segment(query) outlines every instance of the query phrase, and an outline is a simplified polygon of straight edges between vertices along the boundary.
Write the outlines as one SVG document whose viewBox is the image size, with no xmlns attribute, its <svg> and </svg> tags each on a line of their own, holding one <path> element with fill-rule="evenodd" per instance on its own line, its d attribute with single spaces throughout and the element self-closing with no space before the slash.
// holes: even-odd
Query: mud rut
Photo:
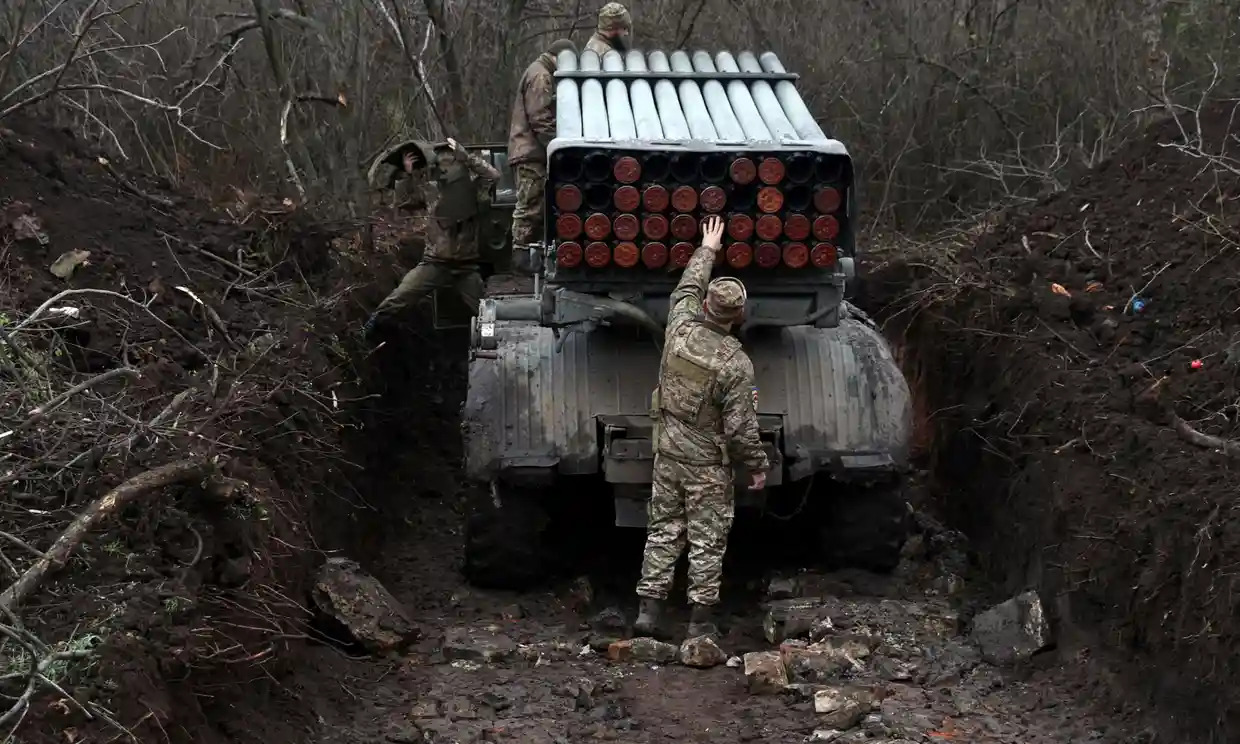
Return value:
<svg viewBox="0 0 1240 744">
<path fill-rule="evenodd" d="M 983 585 L 973 583 L 965 539 L 922 514 L 903 565 L 889 577 L 852 571 L 822 572 L 796 548 L 796 530 L 782 525 L 737 525 L 728 561 L 723 647 L 729 656 L 779 648 L 762 636 L 763 602 L 773 597 L 839 597 L 840 606 L 831 616 L 837 628 L 877 638 L 877 649 L 851 667 L 819 676 L 817 682 L 860 691 L 867 710 L 844 721 L 814 712 L 813 685 L 776 694 L 751 694 L 737 659 L 709 670 L 648 661 L 610 661 L 606 650 L 636 613 L 633 594 L 643 535 L 608 529 L 607 514 L 576 512 L 557 546 L 564 570 L 542 589 L 518 594 L 470 588 L 459 575 L 462 491 L 454 490 L 455 414 L 464 395 L 460 364 L 443 360 L 463 339 L 417 333 L 405 339 L 388 337 L 378 354 L 392 407 L 382 414 L 388 422 L 419 420 L 418 431 L 373 438 L 400 449 L 422 441 L 420 453 L 393 468 L 381 498 L 404 507 L 405 523 L 394 529 L 371 568 L 409 612 L 423 633 L 408 653 L 385 659 L 352 657 L 348 645 L 312 647 L 305 668 L 290 678 L 288 691 L 318 719 L 314 740 L 322 742 L 554 742 L 603 741 L 796 742 L 800 741 L 1119 742 L 1154 741 L 1151 732 L 1142 733 L 1139 711 L 1097 703 L 1087 662 L 1067 649 L 1042 653 L 1015 669 L 989 666 L 959 631 L 975 609 L 992 603 Z M 400 360 L 421 359 L 438 340 L 449 346 L 427 369 Z M 680 610 L 674 620 L 683 631 L 688 612 Z"/>
</svg>

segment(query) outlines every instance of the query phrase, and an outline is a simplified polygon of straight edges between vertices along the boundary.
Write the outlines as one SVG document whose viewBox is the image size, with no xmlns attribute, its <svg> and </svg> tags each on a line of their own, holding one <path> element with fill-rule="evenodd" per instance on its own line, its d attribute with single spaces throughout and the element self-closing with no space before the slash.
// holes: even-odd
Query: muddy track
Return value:
<svg viewBox="0 0 1240 744">
<path fill-rule="evenodd" d="M 644 535 L 609 527 L 608 500 L 558 516 L 574 528 L 560 531 L 554 547 L 560 570 L 544 587 L 520 594 L 470 588 L 462 576 L 462 535 L 468 494 L 457 478 L 459 438 L 451 438 L 464 392 L 462 376 L 442 377 L 409 360 L 438 347 L 434 369 L 446 371 L 465 340 L 449 333 L 435 340 L 408 328 L 380 340 L 372 359 L 385 396 L 377 426 L 400 426 L 418 411 L 424 423 L 416 432 L 425 457 L 399 459 L 395 450 L 375 455 L 377 461 L 403 464 L 390 470 L 384 497 L 407 517 L 389 532 L 385 549 L 367 565 L 402 604 L 422 633 L 408 651 L 383 659 L 357 657 L 357 647 L 313 646 L 306 667 L 286 681 L 290 693 L 281 710 L 313 710 L 314 741 L 337 744 L 369 742 L 695 742 L 906 741 L 1011 742 L 1143 742 L 1141 712 L 1090 702 L 1104 698 L 1085 658 L 1050 648 L 1012 667 L 990 666 L 965 634 L 975 612 L 1001 598 L 988 596 L 964 538 L 922 514 L 898 571 L 885 576 L 856 571 L 825 573 L 815 568 L 809 524 L 737 523 L 726 565 L 721 645 L 731 662 L 703 670 L 661 661 L 612 643 L 625 637 L 637 606 L 633 593 Z M 804 668 L 789 679 L 793 686 L 774 694 L 754 694 L 738 656 L 781 649 L 763 631 L 769 602 L 795 602 L 795 597 L 823 599 L 835 630 L 822 638 L 865 638 L 855 663 Z M 837 689 L 856 695 L 864 710 L 816 713 L 814 692 Z M 810 654 L 805 637 L 783 643 L 786 655 Z M 670 622 L 683 635 L 688 608 L 677 608 Z M 929 504 L 929 485 L 910 489 L 919 506 Z M 401 441 L 385 427 L 379 441 Z M 683 564 L 675 589 L 683 596 Z"/>
<path fill-rule="evenodd" d="M 978 596 L 960 592 L 964 559 L 955 536 L 939 532 L 914 541 L 911 555 L 895 575 L 799 572 L 778 556 L 773 567 L 788 580 L 770 580 L 761 566 L 771 564 L 770 534 L 737 534 L 729 564 L 722 646 L 730 656 L 780 648 L 763 635 L 764 595 L 830 597 L 833 638 L 865 638 L 854 664 L 803 670 L 790 689 L 774 694 L 752 694 L 738 659 L 707 670 L 649 659 L 610 660 L 609 642 L 625 633 L 617 620 L 634 616 L 635 601 L 627 587 L 636 571 L 640 542 L 621 539 L 605 546 L 609 556 L 585 563 L 592 571 L 532 593 L 510 594 L 473 590 L 459 579 L 455 500 L 421 501 L 420 518 L 397 548 L 375 570 L 420 625 L 424 637 L 407 655 L 382 661 L 351 659 L 329 646 L 314 649 L 315 673 L 297 683 L 312 686 L 302 703 L 316 707 L 323 720 L 316 741 L 344 744 L 367 742 L 574 742 L 595 740 L 633 742 L 957 741 L 962 742 L 1143 742 L 1139 712 L 1094 705 L 1085 661 L 1047 651 L 1015 669 L 990 666 L 961 631 Z M 865 710 L 816 713 L 814 691 L 837 689 L 856 697 Z M 784 643 L 785 653 L 797 654 L 797 642 Z M 684 633 L 685 611 L 673 620 Z M 318 697 L 327 695 L 333 704 L 326 711 Z"/>
</svg>

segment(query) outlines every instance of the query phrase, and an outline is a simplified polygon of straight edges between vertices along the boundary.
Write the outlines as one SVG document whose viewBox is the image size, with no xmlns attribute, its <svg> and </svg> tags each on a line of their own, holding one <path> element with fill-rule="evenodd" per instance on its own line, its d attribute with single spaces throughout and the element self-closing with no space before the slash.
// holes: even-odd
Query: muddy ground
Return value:
<svg viewBox="0 0 1240 744">
<path fill-rule="evenodd" d="M 1177 421 L 1209 436 L 1235 437 L 1234 333 L 1238 180 L 1225 167 L 1166 145 L 1185 142 L 1178 128 L 1163 127 L 1060 195 L 997 219 L 976 242 L 882 263 L 866 294 L 902 351 L 930 435 L 916 502 L 921 532 L 894 576 L 821 572 L 790 532 L 741 525 L 729 558 L 724 650 L 731 656 L 780 648 L 761 629 L 770 592 L 823 598 L 833 630 L 814 633 L 821 644 L 847 639 L 865 647 L 812 681 L 827 697 L 796 684 L 775 694 L 751 694 L 743 668 L 609 659 L 610 645 L 631 613 L 641 537 L 584 527 L 564 537 L 564 573 L 543 590 L 513 596 L 470 589 L 460 577 L 460 535 L 466 491 L 458 476 L 465 339 L 417 321 L 364 345 L 356 335 L 361 321 L 416 255 L 416 234 L 387 230 L 370 246 L 346 226 L 314 225 L 289 205 L 251 201 L 210 207 L 136 173 L 112 174 L 68 135 L 22 121 L 0 135 L 4 325 L 22 349 L 5 355 L 2 430 L 71 385 L 124 365 L 141 373 L 133 382 L 103 381 L 4 443 L 0 530 L 44 550 L 83 507 L 137 472 L 195 454 L 218 459 L 212 477 L 152 493 L 108 519 L 18 607 L 4 627 L 30 632 L 25 645 L 4 647 L 5 692 L 21 696 L 29 653 L 81 652 L 54 675 L 71 700 L 45 684 L 17 721 L 22 742 L 182 741 L 186 742 L 765 741 L 1155 742 L 1227 737 L 1235 701 L 1235 611 L 1229 590 L 1236 553 L 1227 447 L 1195 445 Z M 386 585 L 420 631 L 410 647 L 390 655 L 368 655 L 315 609 L 310 590 L 315 569 L 331 554 L 357 559 Z M 1050 631 L 1015 663 L 985 661 L 971 635 L 977 612 L 1030 588 L 1039 590 Z M 101 289 L 127 296 L 72 294 L 19 333 L 13 323 L 64 289 Z M 31 565 L 34 557 L 11 542 L 3 546 L 5 582 Z M 63 279 L 48 267 L 78 249 L 92 254 Z M 1204 118 L 1209 143 L 1226 133 L 1227 111 Z M 1131 674 L 1131 659 L 1166 670 L 1156 681 Z M 184 393 L 171 418 L 158 416 Z"/>
</svg>

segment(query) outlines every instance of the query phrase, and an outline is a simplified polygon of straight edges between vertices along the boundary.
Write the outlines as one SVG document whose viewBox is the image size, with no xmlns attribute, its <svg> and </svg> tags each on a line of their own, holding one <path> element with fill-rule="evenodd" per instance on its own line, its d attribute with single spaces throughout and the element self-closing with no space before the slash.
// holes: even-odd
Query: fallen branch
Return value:
<svg viewBox="0 0 1240 744">
<path fill-rule="evenodd" d="M 245 276 L 252 279 L 258 277 L 257 273 L 227 259 L 217 255 L 205 249 L 187 242 L 175 236 L 160 230 L 155 231 L 162 237 L 173 240 L 205 257 L 235 270 Z"/>
<path fill-rule="evenodd" d="M 98 157 L 97 160 L 103 167 L 120 185 L 124 190 L 138 197 L 158 205 L 170 208 L 175 206 L 174 200 L 149 194 L 143 191 L 117 171 L 107 158 L 102 157 Z"/>
<path fill-rule="evenodd" d="M 138 301 L 126 295 L 109 290 L 83 288 L 77 289 L 63 290 L 43 303 L 24 319 L 9 328 L 10 335 L 15 334 L 37 319 L 44 311 L 64 298 L 70 296 L 84 294 L 91 294 L 108 296 L 122 300 L 146 311 L 148 315 L 166 330 L 171 333 L 196 352 L 204 359 L 210 359 L 208 355 L 172 326 L 151 311 L 149 305 Z"/>
<path fill-rule="evenodd" d="M 123 508 L 134 500 L 152 491 L 174 484 L 203 478 L 214 470 L 214 464 L 208 457 L 198 457 L 167 464 L 132 477 L 97 500 L 80 513 L 46 552 L 46 556 L 35 562 L 22 576 L 0 595 L 0 609 L 12 611 L 31 594 L 53 568 L 63 566 L 73 551 L 94 527 Z"/>
<path fill-rule="evenodd" d="M 1225 439 L 1216 436 L 1204 434 L 1193 427 L 1173 412 L 1168 411 L 1168 415 L 1171 425 L 1183 439 L 1190 443 L 1203 448 L 1218 450 L 1231 457 L 1240 458 L 1240 442 Z"/>
<path fill-rule="evenodd" d="M 47 403 L 31 410 L 27 419 L 12 430 L 0 433 L 0 440 L 21 432 L 43 419 L 48 414 L 60 407 L 75 395 L 89 389 L 94 386 L 118 377 L 125 377 L 131 380 L 137 379 L 140 375 L 137 370 L 126 367 L 121 367 L 102 373 L 82 382 L 57 396 Z"/>
<path fill-rule="evenodd" d="M 1170 377 L 1164 376 L 1157 380 L 1147 389 L 1137 396 L 1137 403 L 1143 408 L 1142 412 L 1155 423 L 1169 423 L 1181 438 L 1198 447 L 1217 450 L 1228 456 L 1240 459 L 1240 442 L 1206 434 L 1198 430 L 1176 414 L 1170 405 L 1163 400 L 1161 394 L 1162 386 Z M 1162 421 L 1157 420 L 1158 415 L 1165 417 Z"/>
</svg>

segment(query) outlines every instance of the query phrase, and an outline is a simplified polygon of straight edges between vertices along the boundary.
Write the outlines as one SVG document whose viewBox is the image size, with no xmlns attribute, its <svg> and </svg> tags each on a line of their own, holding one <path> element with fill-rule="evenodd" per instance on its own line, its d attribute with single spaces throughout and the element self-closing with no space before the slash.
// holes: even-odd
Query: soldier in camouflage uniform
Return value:
<svg viewBox="0 0 1240 744">
<path fill-rule="evenodd" d="M 621 3 L 609 2 L 598 11 L 597 30 L 587 42 L 586 49 L 597 53 L 601 59 L 608 51 L 616 50 L 622 54 L 631 48 L 632 38 L 632 23 L 630 13 Z"/>
<path fill-rule="evenodd" d="M 576 51 L 575 45 L 566 38 L 555 42 L 529 66 L 521 78 L 512 111 L 508 146 L 509 162 L 514 169 L 517 182 L 517 200 L 513 215 L 512 232 L 515 266 L 523 266 L 525 257 L 524 246 L 541 239 L 547 159 L 546 146 L 556 136 L 556 82 L 554 76 L 559 52 L 567 50 Z"/>
<path fill-rule="evenodd" d="M 707 284 L 721 244 L 724 222 L 715 216 L 707 221 L 704 241 L 692 257 L 672 295 L 658 385 L 652 400 L 652 414 L 655 418 L 654 479 L 642 573 L 637 589 L 641 607 L 634 629 L 641 635 L 657 635 L 663 608 L 672 584 L 675 565 L 688 542 L 691 615 L 688 637 L 718 634 L 712 611 L 719 601 L 722 565 L 734 511 L 732 462 L 745 465 L 751 475 L 750 489 L 764 489 L 769 462 L 760 442 L 754 399 L 754 372 L 752 363 L 730 330 L 743 316 L 746 294 L 743 284 L 735 278 L 719 278 Z"/>
<path fill-rule="evenodd" d="M 475 314 L 484 291 L 484 283 L 478 270 L 481 225 L 479 219 L 485 212 L 492 188 L 501 174 L 484 159 L 467 151 L 450 137 L 445 144 L 434 149 L 433 162 L 427 162 L 424 169 L 418 166 L 416 155 L 411 151 L 406 153 L 403 160 L 405 175 L 397 189 L 406 195 L 405 203 L 417 201 L 409 192 L 419 188 L 424 189 L 428 215 L 424 252 L 418 265 L 404 276 L 398 286 L 382 302 L 365 324 L 363 331 L 368 335 L 377 324 L 417 303 L 436 289 L 454 289 Z"/>
</svg>

